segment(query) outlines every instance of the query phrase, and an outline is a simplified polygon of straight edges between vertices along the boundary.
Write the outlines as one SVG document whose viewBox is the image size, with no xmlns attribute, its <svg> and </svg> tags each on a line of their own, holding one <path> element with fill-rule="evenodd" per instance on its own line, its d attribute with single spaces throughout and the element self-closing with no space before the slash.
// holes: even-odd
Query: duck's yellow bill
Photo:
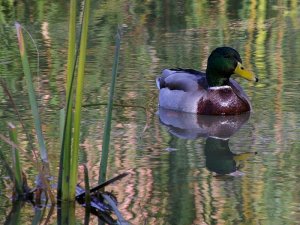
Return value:
<svg viewBox="0 0 300 225">
<path fill-rule="evenodd" d="M 244 68 L 243 66 L 239 61 L 234 71 L 234 74 L 239 75 L 239 76 L 244 78 L 250 81 L 253 81 L 258 82 L 258 78 L 251 72 L 245 69 Z"/>
<path fill-rule="evenodd" d="M 236 161 L 243 161 L 247 159 L 251 156 L 255 155 L 257 153 L 249 152 L 245 152 L 247 153 L 242 153 L 238 155 L 236 155 L 232 158 Z"/>
</svg>

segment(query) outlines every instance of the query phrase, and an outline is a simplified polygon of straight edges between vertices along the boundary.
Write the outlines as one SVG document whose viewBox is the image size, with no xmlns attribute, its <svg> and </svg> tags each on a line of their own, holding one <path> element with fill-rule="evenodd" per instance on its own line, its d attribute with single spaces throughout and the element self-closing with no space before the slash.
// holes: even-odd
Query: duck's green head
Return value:
<svg viewBox="0 0 300 225">
<path fill-rule="evenodd" d="M 219 47 L 214 50 L 211 54 L 208 59 L 206 73 L 208 84 L 210 87 L 228 85 L 229 83 L 229 79 L 232 74 L 235 74 L 246 79 L 250 81 L 258 81 L 258 78 L 251 72 L 245 69 L 243 65 L 242 66 L 242 61 L 240 56 L 238 52 L 234 49 L 229 47 Z"/>
</svg>

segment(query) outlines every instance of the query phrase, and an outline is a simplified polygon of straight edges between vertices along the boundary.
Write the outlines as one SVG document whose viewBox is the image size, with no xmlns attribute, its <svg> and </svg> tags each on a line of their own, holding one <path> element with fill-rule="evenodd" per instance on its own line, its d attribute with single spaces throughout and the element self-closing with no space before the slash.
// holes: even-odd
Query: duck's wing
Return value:
<svg viewBox="0 0 300 225">
<path fill-rule="evenodd" d="M 167 88 L 171 90 L 181 90 L 187 92 L 196 91 L 203 88 L 207 89 L 208 85 L 207 84 L 205 73 L 203 73 L 199 71 L 191 69 L 186 69 L 178 68 L 174 69 L 166 69 L 162 71 L 162 76 L 156 79 L 157 86 L 159 89 L 166 88 Z"/>
</svg>

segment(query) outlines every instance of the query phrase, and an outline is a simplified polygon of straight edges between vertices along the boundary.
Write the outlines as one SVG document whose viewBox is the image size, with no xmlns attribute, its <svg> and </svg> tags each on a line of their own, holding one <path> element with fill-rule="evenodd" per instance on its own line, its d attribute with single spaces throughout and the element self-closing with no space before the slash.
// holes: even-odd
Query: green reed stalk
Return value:
<svg viewBox="0 0 300 225">
<path fill-rule="evenodd" d="M 112 116 L 113 100 L 114 96 L 116 79 L 117 75 L 117 70 L 119 61 L 119 57 L 121 38 L 121 31 L 122 30 L 118 29 L 116 37 L 116 43 L 115 48 L 114 61 L 112 71 L 112 77 L 109 95 L 107 109 L 105 121 L 105 125 L 103 137 L 102 150 L 102 155 L 100 164 L 99 179 L 99 184 L 103 183 L 106 179 L 107 165 L 109 149 L 110 140 L 111 126 Z"/>
<path fill-rule="evenodd" d="M 85 164 L 84 166 L 84 173 L 85 189 L 85 203 L 87 211 L 90 210 L 91 202 L 90 188 L 89 181 L 88 170 Z"/>
<path fill-rule="evenodd" d="M 61 202 L 61 204 L 59 208 L 57 208 L 57 224 L 60 225 L 72 225 L 76 224 L 75 209 L 75 202 L 65 201 L 63 202 Z"/>
<path fill-rule="evenodd" d="M 6 215 L 6 219 L 3 224 L 12 225 L 17 225 L 21 224 L 21 212 L 22 208 L 24 205 L 24 201 L 19 200 L 19 201 L 14 202 L 13 206 L 12 207 L 11 211 L 7 217 Z"/>
<path fill-rule="evenodd" d="M 69 93 L 68 90 L 70 89 L 71 85 L 72 78 L 73 74 L 74 67 L 76 56 L 75 58 L 76 42 L 76 0 L 71 0 L 70 3 L 70 17 L 69 26 L 68 45 L 68 52 L 67 71 L 67 93 Z"/>
<path fill-rule="evenodd" d="M 83 92 L 85 63 L 86 59 L 86 53 L 88 34 L 88 29 L 90 10 L 90 0 L 86 0 L 85 2 L 83 20 L 81 37 L 80 46 L 79 60 L 78 65 L 78 72 L 76 92 L 76 96 L 74 116 L 74 131 L 72 147 L 71 165 L 70 178 L 70 184 L 69 189 L 70 187 L 69 198 L 70 200 L 74 200 L 76 192 L 76 186 L 78 170 L 78 154 L 79 150 L 80 132 L 81 113 L 82 103 Z"/>
<path fill-rule="evenodd" d="M 72 112 L 73 103 L 72 99 L 73 93 L 73 82 L 75 74 L 76 54 L 75 56 L 76 45 L 75 41 L 76 37 L 76 0 L 71 0 L 70 3 L 70 10 L 69 33 L 69 37 L 68 54 L 67 73 L 67 77 L 66 100 L 68 103 L 67 118 L 66 131 L 65 135 L 66 141 L 65 146 L 68 150 L 64 158 L 64 162 L 67 162 L 68 166 L 64 168 L 68 168 L 66 172 L 67 176 L 71 175 L 70 174 L 71 162 L 71 150 L 72 128 L 72 121 L 73 117 Z"/>
<path fill-rule="evenodd" d="M 23 188 L 22 169 L 20 168 L 22 168 L 20 160 L 19 152 L 17 148 L 12 147 L 12 157 L 13 167 L 12 165 L 13 170 L 15 187 L 16 193 L 20 196 L 24 194 L 23 189 Z M 12 123 L 8 123 L 9 133 L 10 139 L 13 143 L 17 144 L 17 132 L 16 128 Z"/>
<path fill-rule="evenodd" d="M 86 208 L 85 213 L 84 224 L 86 224 L 88 225 L 90 220 L 91 206 L 91 199 L 90 188 L 89 181 L 88 170 L 85 164 L 84 167 L 84 173 L 85 189 L 85 206 Z"/>
<path fill-rule="evenodd" d="M 66 117 L 65 108 L 61 108 L 63 109 L 60 109 L 59 114 L 59 133 L 60 139 L 61 145 L 63 141 L 64 129 L 65 121 Z"/>
<path fill-rule="evenodd" d="M 0 150 L 0 159 L 1 165 L 6 171 L 9 177 L 13 182 L 14 178 L 14 173 L 10 165 L 10 163 L 6 156 L 6 154 L 5 156 L 2 150 Z M 0 140 L 4 142 L 6 141 L 2 140 L 2 136 L 3 137 L 0 133 Z"/>
<path fill-rule="evenodd" d="M 69 192 L 69 180 L 71 165 L 71 151 L 72 129 L 72 107 L 73 85 L 75 69 L 76 60 L 76 56 L 75 52 L 76 46 L 75 42 L 76 36 L 76 0 L 70 0 L 69 34 L 68 55 L 67 73 L 66 100 L 66 106 L 64 124 L 62 142 L 61 146 L 60 168 L 58 182 L 58 191 L 57 195 L 58 199 L 64 200 L 68 200 Z"/>
<path fill-rule="evenodd" d="M 35 128 L 37 136 L 41 158 L 43 162 L 47 162 L 48 158 L 44 139 L 42 131 L 40 118 L 38 110 L 37 102 L 34 90 L 33 84 L 32 77 L 28 60 L 25 43 L 24 40 L 21 26 L 19 23 L 15 23 L 15 25 L 17 33 L 19 48 L 21 58 L 22 62 L 23 70 L 27 84 L 29 96 L 29 99 L 33 116 Z"/>
<path fill-rule="evenodd" d="M 32 220 L 31 225 L 38 225 L 42 224 L 42 222 L 44 214 L 45 209 L 43 209 L 43 210 L 37 207 L 34 210 L 35 214 L 34 212 L 34 216 Z"/>
</svg>

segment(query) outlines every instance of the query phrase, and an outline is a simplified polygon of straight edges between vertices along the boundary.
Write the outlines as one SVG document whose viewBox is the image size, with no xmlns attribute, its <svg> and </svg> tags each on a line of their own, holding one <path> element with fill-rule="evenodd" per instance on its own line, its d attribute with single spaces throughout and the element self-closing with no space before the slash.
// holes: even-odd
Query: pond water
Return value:
<svg viewBox="0 0 300 225">
<path fill-rule="evenodd" d="M 111 77 L 114 49 L 114 39 L 118 23 L 123 29 L 123 33 L 114 107 L 108 178 L 129 170 L 130 175 L 108 187 L 116 194 L 123 217 L 132 224 L 284 224 L 300 224 L 300 137 L 300 106 L 299 102 L 300 70 L 300 3 L 296 0 L 269 1 L 263 0 L 240 1 L 236 0 L 211 0 L 161 1 L 111 0 L 107 1 L 92 1 L 88 49 L 81 142 L 80 163 L 87 163 L 92 185 L 97 184 L 101 153 L 102 135 L 105 107 Z M 28 131 L 33 132 L 33 126 L 24 77 L 18 52 L 14 21 L 19 21 L 31 34 L 39 49 L 39 73 L 35 79 L 43 125 L 53 175 L 57 177 L 59 156 L 59 109 L 64 105 L 64 93 L 67 47 L 68 17 L 68 1 L 17 1 L 13 2 L 0 0 L 0 76 L 5 79 L 24 120 Z M 207 58 L 211 51 L 218 46 L 231 46 L 238 50 L 245 65 L 260 77 L 257 84 L 236 78 L 250 98 L 254 110 L 250 114 L 234 117 L 198 117 L 157 109 L 158 92 L 155 85 L 155 79 L 163 68 L 178 67 L 205 70 Z M 7 134 L 7 121 L 14 121 L 19 129 L 21 147 L 28 149 L 28 144 L 10 104 L 0 88 L 0 133 Z M 12 206 L 9 198 L 11 189 L 3 163 L 0 164 L 0 223 L 4 224 Z M 33 183 L 36 172 L 29 152 L 22 154 L 23 164 L 30 183 Z M 21 213 L 21 220 L 27 224 L 32 223 L 34 211 L 28 204 Z M 28 39 L 32 70 L 37 71 L 37 55 L 32 42 Z M 10 148 L 0 141 L 0 150 L 10 157 Z M 83 224 L 83 214 L 79 211 L 76 223 Z M 97 218 L 92 217 L 89 224 L 97 224 Z M 56 224 L 56 218 L 52 218 L 51 224 Z"/>
</svg>

